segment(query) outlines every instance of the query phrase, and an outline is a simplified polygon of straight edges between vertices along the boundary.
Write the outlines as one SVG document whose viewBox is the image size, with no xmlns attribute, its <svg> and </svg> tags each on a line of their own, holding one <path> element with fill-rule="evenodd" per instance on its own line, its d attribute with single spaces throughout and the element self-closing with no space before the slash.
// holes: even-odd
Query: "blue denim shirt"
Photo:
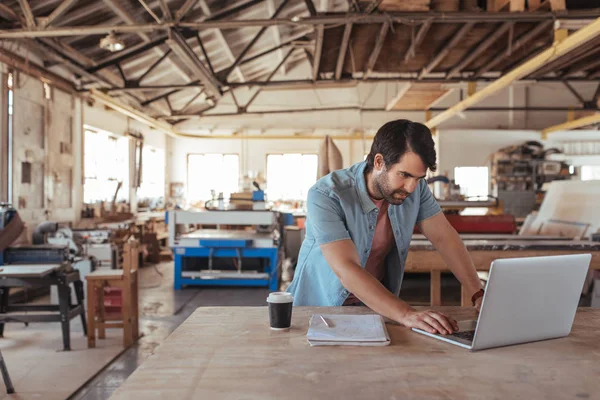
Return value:
<svg viewBox="0 0 600 400">
<path fill-rule="evenodd" d="M 294 295 L 294 306 L 341 306 L 349 294 L 324 258 L 320 246 L 326 243 L 347 239 L 352 239 L 360 257 L 362 267 L 364 268 L 370 253 L 377 217 L 378 209 L 369 197 L 364 176 L 366 162 L 362 161 L 346 169 L 335 171 L 317 181 L 309 191 L 307 201 L 306 235 L 301 247 L 293 281 L 287 290 Z M 383 283 L 395 296 L 399 295 L 408 251 L 414 227 L 417 222 L 438 214 L 441 210 L 424 180 L 421 180 L 413 193 L 400 205 L 389 205 L 388 212 L 396 244 L 386 258 L 386 271 Z"/>
</svg>

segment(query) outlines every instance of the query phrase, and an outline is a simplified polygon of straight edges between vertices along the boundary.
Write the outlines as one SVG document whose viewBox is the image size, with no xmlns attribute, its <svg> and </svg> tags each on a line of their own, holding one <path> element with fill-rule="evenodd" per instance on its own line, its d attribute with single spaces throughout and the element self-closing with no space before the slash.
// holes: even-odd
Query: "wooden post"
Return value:
<svg viewBox="0 0 600 400">
<path fill-rule="evenodd" d="M 96 333 L 95 318 L 96 318 L 95 311 L 95 307 L 94 303 L 96 298 L 95 293 L 95 285 L 93 280 L 87 280 L 87 310 L 88 316 L 87 320 L 88 348 L 95 348 L 95 337 Z"/>
<path fill-rule="evenodd" d="M 97 293 L 96 300 L 97 304 L 98 326 L 98 339 L 105 339 L 106 335 L 105 325 L 106 321 L 105 313 L 104 300 L 104 286 L 102 282 L 99 282 L 97 289 Z"/>
</svg>

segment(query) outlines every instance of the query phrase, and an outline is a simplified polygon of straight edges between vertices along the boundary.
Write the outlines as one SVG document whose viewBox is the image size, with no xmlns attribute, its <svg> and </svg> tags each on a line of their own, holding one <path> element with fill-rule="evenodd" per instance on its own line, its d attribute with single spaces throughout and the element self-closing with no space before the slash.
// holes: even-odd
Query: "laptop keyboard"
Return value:
<svg viewBox="0 0 600 400">
<path fill-rule="evenodd" d="M 473 341 L 475 332 L 474 330 L 470 331 L 462 331 L 454 333 L 448 336 L 453 336 L 464 340 Z"/>
</svg>

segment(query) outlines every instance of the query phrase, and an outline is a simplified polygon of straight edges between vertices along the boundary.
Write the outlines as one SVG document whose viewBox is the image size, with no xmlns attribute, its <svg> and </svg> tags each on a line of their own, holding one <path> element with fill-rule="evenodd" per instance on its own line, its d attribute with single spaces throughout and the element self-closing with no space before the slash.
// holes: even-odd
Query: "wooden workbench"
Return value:
<svg viewBox="0 0 600 400">
<path fill-rule="evenodd" d="M 589 270 L 600 270 L 600 242 L 573 240 L 520 240 L 517 235 L 513 240 L 462 240 L 466 247 L 478 271 L 489 271 L 491 264 L 494 259 L 577 254 L 592 253 L 592 259 Z M 441 256 L 429 241 L 420 238 L 411 241 L 409 252 L 405 267 L 405 273 L 431 273 L 430 296 L 432 306 L 441 305 L 441 272 L 449 270 Z M 461 302 L 463 306 L 470 305 L 471 294 L 462 291 Z"/>
<path fill-rule="evenodd" d="M 122 385 L 110 399 L 116 400 L 133 399 L 373 399 L 543 399 L 598 398 L 600 394 L 600 352 L 598 348 L 598 333 L 600 329 L 600 309 L 579 309 L 571 335 L 566 338 L 474 352 L 418 334 L 398 325 L 386 325 L 393 344 L 383 347 L 310 347 L 306 340 L 309 317 L 314 313 L 369 313 L 368 309 L 361 307 L 320 308 L 314 307 L 294 307 L 292 329 L 286 332 L 270 331 L 267 307 L 220 307 L 197 309 Z M 444 307 L 438 309 L 462 320 L 476 317 L 472 308 Z"/>
</svg>

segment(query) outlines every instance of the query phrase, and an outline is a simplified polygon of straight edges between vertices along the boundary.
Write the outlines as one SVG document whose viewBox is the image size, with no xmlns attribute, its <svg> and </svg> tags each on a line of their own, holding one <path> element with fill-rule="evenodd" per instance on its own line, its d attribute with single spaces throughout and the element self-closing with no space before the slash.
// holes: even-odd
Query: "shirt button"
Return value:
<svg viewBox="0 0 600 400">
<path fill-rule="evenodd" d="M 369 226 L 369 229 L 372 230 L 373 230 L 373 226 Z"/>
<path fill-rule="evenodd" d="M 366 253 L 364 254 L 368 253 L 368 249 L 365 249 L 364 253 Z"/>
</svg>

